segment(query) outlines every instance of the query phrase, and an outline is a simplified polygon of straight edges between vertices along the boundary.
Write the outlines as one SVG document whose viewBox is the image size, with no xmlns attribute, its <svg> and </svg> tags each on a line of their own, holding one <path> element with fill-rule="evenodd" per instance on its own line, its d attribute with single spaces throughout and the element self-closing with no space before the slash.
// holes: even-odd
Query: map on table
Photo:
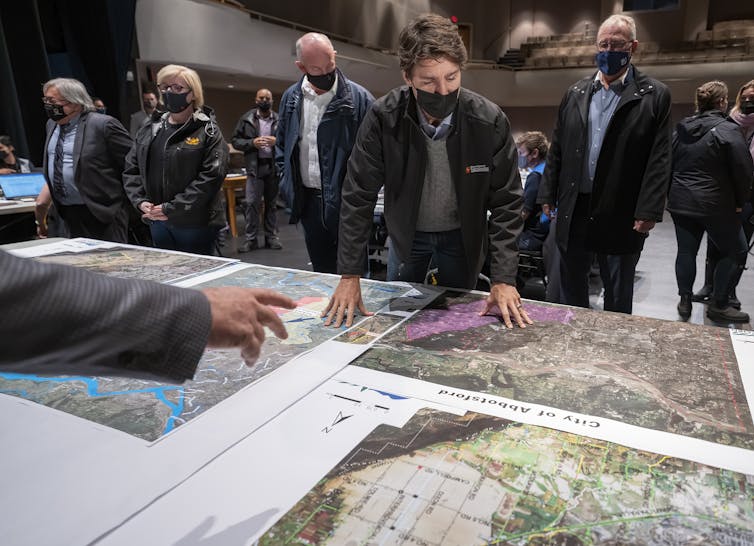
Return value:
<svg viewBox="0 0 754 546">
<path fill-rule="evenodd" d="M 283 544 L 324 544 L 510 545 L 556 545 L 631 544 L 654 545 L 685 544 L 754 544 L 754 477 L 637 450 L 599 440 L 471 412 L 462 417 L 426 408 L 416 413 L 401 429 L 383 424 L 374 430 L 259 540 L 260 546 Z"/>
<path fill-rule="evenodd" d="M 535 324 L 526 328 L 506 329 L 496 316 L 477 316 L 483 305 L 483 295 L 446 292 L 423 310 L 384 336 L 352 364 L 358 366 L 422 380 L 453 388 L 458 388 L 610 419 L 637 426 L 747 449 L 754 449 L 754 426 L 729 333 L 724 329 L 527 301 L 525 308 Z"/>
<path fill-rule="evenodd" d="M 153 441 L 204 412 L 297 356 L 342 333 L 344 329 L 325 327 L 320 316 L 337 284 L 339 277 L 307 272 L 255 266 L 251 266 L 198 285 L 198 289 L 209 286 L 232 286 L 273 288 L 291 297 L 299 306 L 293 310 L 279 310 L 279 314 L 290 335 L 286 340 L 280 340 L 269 332 L 258 360 L 253 367 L 246 366 L 237 350 L 207 350 L 198 366 L 194 379 L 179 385 L 149 380 L 117 377 L 49 376 L 0 372 L 0 393 L 18 396 L 128 433 L 148 441 Z M 376 311 L 407 292 L 406 285 L 362 281 L 362 295 L 368 309 Z M 381 325 L 382 321 L 376 320 L 372 324 Z M 388 318 L 387 325 L 394 324 Z"/>
<path fill-rule="evenodd" d="M 168 283 L 224 267 L 233 262 L 232 260 L 155 250 L 129 246 L 110 246 L 102 248 L 94 248 L 81 252 L 66 252 L 46 255 L 35 258 L 37 261 L 74 266 L 115 277 L 140 279 Z"/>
</svg>

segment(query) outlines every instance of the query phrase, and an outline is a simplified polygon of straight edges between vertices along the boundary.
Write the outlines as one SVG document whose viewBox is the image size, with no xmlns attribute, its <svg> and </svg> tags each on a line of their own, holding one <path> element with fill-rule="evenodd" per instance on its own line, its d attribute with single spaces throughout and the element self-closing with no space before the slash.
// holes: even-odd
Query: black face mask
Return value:
<svg viewBox="0 0 754 546">
<path fill-rule="evenodd" d="M 315 87 L 321 90 L 325 91 L 329 91 L 333 86 L 335 82 L 336 74 L 335 69 L 331 72 L 326 74 L 318 75 L 312 75 L 308 73 L 306 74 L 309 82 Z"/>
<path fill-rule="evenodd" d="M 740 110 L 742 114 L 747 115 L 754 114 L 754 101 L 747 100 L 740 103 Z"/>
<path fill-rule="evenodd" d="M 48 118 L 56 122 L 66 117 L 67 115 L 64 111 L 62 105 L 49 104 L 45 103 L 44 106 L 45 112 Z"/>
<path fill-rule="evenodd" d="M 4 150 L 0 150 L 0 161 L 5 162 L 8 156 L 8 152 L 7 152 Z"/>
<path fill-rule="evenodd" d="M 263 112 L 268 112 L 271 108 L 271 103 L 267 101 L 257 101 L 256 104 L 257 108 Z"/>
<path fill-rule="evenodd" d="M 167 92 L 163 93 L 163 101 L 168 111 L 172 113 L 179 113 L 185 110 L 191 103 L 187 101 L 187 95 L 192 91 L 188 91 L 184 93 L 177 93 Z"/>
<path fill-rule="evenodd" d="M 458 98 L 458 91 L 452 92 L 446 95 L 442 95 L 437 93 L 431 93 L 415 88 L 417 93 L 417 101 L 421 109 L 430 116 L 436 119 L 444 119 L 453 112 L 456 106 Z"/>
<path fill-rule="evenodd" d="M 103 108 L 95 108 L 95 111 L 98 113 L 102 114 L 106 114 L 106 107 L 101 107 Z"/>
</svg>

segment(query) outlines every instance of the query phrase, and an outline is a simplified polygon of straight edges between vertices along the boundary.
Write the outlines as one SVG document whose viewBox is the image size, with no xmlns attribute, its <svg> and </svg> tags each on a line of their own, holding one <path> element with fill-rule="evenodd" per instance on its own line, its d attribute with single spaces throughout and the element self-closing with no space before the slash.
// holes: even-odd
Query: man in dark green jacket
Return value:
<svg viewBox="0 0 754 546">
<path fill-rule="evenodd" d="M 557 209 L 556 239 L 561 252 L 561 303 L 589 308 L 588 276 L 596 252 L 604 288 L 604 310 L 628 313 L 632 311 L 634 273 L 648 232 L 662 219 L 671 168 L 670 143 L 671 139 L 670 94 L 666 86 L 635 69 L 630 60 L 638 45 L 634 20 L 624 15 L 613 15 L 602 23 L 597 38 L 597 73 L 574 84 L 567 91 L 561 103 L 546 166 L 537 201 L 547 211 Z"/>
<path fill-rule="evenodd" d="M 391 240 L 387 279 L 422 283 L 431 260 L 437 265 L 440 285 L 473 289 L 489 247 L 491 258 L 491 291 L 481 315 L 498 306 L 506 325 L 530 323 L 515 286 L 517 266 L 516 240 L 521 228 L 522 189 L 517 167 L 517 152 L 507 119 L 499 107 L 483 97 L 461 87 L 461 71 L 466 61 L 466 50 L 454 25 L 446 17 L 423 15 L 410 22 L 399 38 L 399 58 L 406 86 L 395 89 L 374 103 L 362 124 L 349 163 L 342 194 L 338 265 L 342 278 L 328 307 L 326 324 L 351 323 L 356 308 L 368 315 L 361 299 L 359 277 L 378 192 L 384 186 L 386 223 Z"/>
</svg>

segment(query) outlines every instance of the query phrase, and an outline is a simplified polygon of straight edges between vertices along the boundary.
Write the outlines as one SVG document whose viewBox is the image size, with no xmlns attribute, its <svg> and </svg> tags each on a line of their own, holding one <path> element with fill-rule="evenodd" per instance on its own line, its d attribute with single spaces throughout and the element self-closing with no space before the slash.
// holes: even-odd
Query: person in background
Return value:
<svg viewBox="0 0 754 546">
<path fill-rule="evenodd" d="M 149 89 L 144 89 L 142 92 L 142 109 L 135 112 L 130 116 L 129 132 L 132 138 L 135 138 L 138 131 L 147 121 L 151 119 L 158 106 L 158 96 L 156 91 Z"/>
<path fill-rule="evenodd" d="M 730 113 L 731 119 L 740 125 L 749 148 L 750 154 L 754 160 L 754 79 L 742 85 L 737 94 L 735 104 Z M 713 292 L 714 273 L 718 263 L 722 256 L 714 244 L 708 238 L 704 286 L 692 296 L 692 301 L 708 303 L 711 299 Z M 751 240 L 754 233 L 754 190 L 751 197 L 744 205 L 740 214 L 742 228 L 747 246 L 751 244 Z M 734 277 L 729 297 L 729 305 L 737 309 L 741 309 L 741 304 L 736 294 L 736 289 L 745 267 L 738 269 Z"/>
<path fill-rule="evenodd" d="M 280 191 L 291 210 L 290 223 L 301 222 L 304 230 L 305 242 L 314 272 L 336 273 L 341 194 L 347 163 L 353 147 L 358 129 L 374 99 L 366 89 L 346 78 L 336 65 L 336 52 L 327 36 L 317 33 L 307 33 L 296 42 L 296 66 L 303 74 L 302 78 L 286 90 L 281 99 L 276 139 L 275 157 L 280 179 Z"/>
<path fill-rule="evenodd" d="M 264 327 L 269 327 L 278 338 L 285 339 L 287 334 L 275 308 L 293 309 L 296 304 L 288 298 L 271 290 L 221 287 L 198 290 L 179 288 L 147 281 L 115 278 L 72 267 L 37 262 L 0 251 L 0 297 L 4 311 L 0 318 L 0 339 L 12 341 L 0 353 L 0 371 L 97 375 L 127 375 L 145 371 L 181 380 L 192 378 L 205 347 L 239 347 L 248 366 L 258 358 L 265 337 Z"/>
<path fill-rule="evenodd" d="M 749 315 L 729 305 L 730 287 L 746 260 L 747 247 L 739 214 L 751 195 L 754 167 L 748 147 L 739 125 L 725 116 L 728 106 L 728 88 L 722 81 L 710 81 L 697 88 L 695 100 L 697 111 L 695 115 L 685 118 L 677 125 L 673 140 L 673 164 L 672 179 L 668 199 L 668 207 L 673 219 L 678 247 L 675 268 L 680 300 L 677 307 L 680 317 L 689 318 L 692 308 L 692 289 L 696 274 L 696 257 L 704 232 L 720 252 L 721 258 L 716 265 L 713 282 L 713 296 L 707 310 L 707 317 L 718 322 L 749 322 Z"/>
<path fill-rule="evenodd" d="M 101 98 L 94 96 L 92 96 L 92 102 L 94 106 L 95 111 L 98 113 L 102 114 L 106 114 L 107 112 L 107 108 L 105 104 Z"/>
<path fill-rule="evenodd" d="M 638 46 L 635 22 L 630 16 L 612 15 L 601 24 L 597 37 L 597 73 L 570 86 L 561 102 L 537 202 L 541 204 L 545 213 L 558 209 L 555 235 L 560 252 L 560 303 L 589 308 L 589 273 L 596 253 L 604 290 L 604 310 L 631 314 L 632 308 L 635 270 L 646 239 L 656 223 L 662 220 L 670 174 L 671 161 L 670 146 L 671 138 L 670 93 L 665 85 L 639 71 L 630 61 Z"/>
<path fill-rule="evenodd" d="M 259 221 L 262 204 L 264 199 L 263 228 L 266 248 L 281 250 L 282 246 L 277 235 L 277 219 L 276 202 L 278 194 L 279 183 L 274 160 L 275 135 L 278 122 L 278 113 L 272 110 L 273 98 L 269 89 L 259 89 L 255 96 L 256 107 L 245 113 L 238 122 L 234 131 L 232 142 L 234 148 L 244 153 L 247 178 L 245 201 L 245 241 L 237 250 L 242 253 L 258 249 Z"/>
<path fill-rule="evenodd" d="M 16 156 L 15 149 L 11 138 L 6 135 L 0 135 L 0 175 L 5 174 L 28 173 L 32 171 L 34 167 L 30 160 L 22 158 Z"/>
<path fill-rule="evenodd" d="M 132 141 L 122 124 L 113 117 L 95 112 L 90 96 L 80 81 L 68 78 L 58 78 L 46 82 L 43 87 L 43 105 L 48 118 L 43 170 L 47 180 L 48 192 L 41 193 L 37 200 L 36 218 L 43 220 L 52 201 L 62 221 L 66 234 L 72 237 L 87 237 L 116 242 L 127 242 L 127 201 L 121 180 L 126 152 L 131 148 Z"/>
<path fill-rule="evenodd" d="M 423 283 L 432 259 L 438 269 L 439 285 L 460 288 L 474 288 L 489 249 L 491 260 L 491 292 L 478 313 L 499 312 L 506 326 L 531 324 L 515 285 L 518 259 L 516 241 L 521 230 L 521 185 L 517 164 L 517 154 L 507 117 L 497 105 L 461 86 L 462 71 L 468 54 L 456 27 L 445 17 L 429 13 L 413 19 L 400 33 L 398 55 L 405 86 L 395 88 L 372 105 L 359 131 L 343 186 L 338 263 L 341 280 L 323 314 L 327 314 L 326 324 L 351 326 L 354 313 L 370 314 L 364 306 L 360 286 L 361 263 L 372 228 L 374 208 L 380 189 L 384 186 L 385 208 L 384 216 L 391 239 L 387 279 Z"/>
<path fill-rule="evenodd" d="M 544 170 L 549 143 L 545 135 L 540 131 L 525 132 L 516 141 L 518 153 L 518 168 L 523 169 L 530 169 L 524 187 L 524 201 L 521 215 L 524 221 L 524 228 L 518 239 L 518 250 L 536 251 L 541 250 L 550 228 L 550 216 L 542 213 L 542 207 L 536 203 L 541 178 Z"/>
<path fill-rule="evenodd" d="M 199 76 L 193 69 L 179 65 L 167 65 L 158 72 L 157 81 L 167 112 L 160 114 L 156 109 L 150 122 L 142 126 L 126 158 L 123 180 L 124 187 L 132 204 L 149 224 L 154 247 L 208 255 L 212 254 L 219 229 L 225 225 L 225 215 L 220 192 L 226 170 L 228 149 L 210 108 L 204 105 L 203 90 Z"/>
</svg>

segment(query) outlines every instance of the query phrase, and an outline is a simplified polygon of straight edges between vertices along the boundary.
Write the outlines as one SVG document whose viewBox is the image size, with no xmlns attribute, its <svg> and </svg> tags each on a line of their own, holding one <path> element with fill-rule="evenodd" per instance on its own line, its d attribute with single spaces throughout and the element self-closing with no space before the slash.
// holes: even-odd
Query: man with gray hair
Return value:
<svg viewBox="0 0 754 546">
<path fill-rule="evenodd" d="M 129 134 L 118 120 L 108 115 L 97 113 L 90 97 L 83 84 L 76 79 L 58 78 L 43 84 L 43 105 L 48 119 L 43 166 L 49 192 L 44 190 L 37 201 L 36 215 L 40 224 L 40 235 L 44 235 L 44 218 L 52 199 L 70 237 L 88 237 L 116 242 L 127 242 L 127 202 L 122 183 L 125 157 L 132 144 Z"/>
<path fill-rule="evenodd" d="M 304 229 L 305 241 L 314 272 L 335 273 L 337 268 L 337 247 L 342 184 L 346 173 L 346 167 L 360 125 L 374 99 L 366 89 L 346 78 L 336 65 L 336 52 L 327 36 L 317 33 L 307 33 L 296 42 L 296 66 L 304 74 L 300 80 L 288 88 L 281 98 L 276 136 L 275 157 L 280 179 L 280 190 L 291 209 L 290 223 L 296 223 L 300 220 Z"/>
<path fill-rule="evenodd" d="M 549 155 L 537 199 L 547 214 L 557 207 L 556 240 L 561 252 L 561 303 L 589 308 L 589 272 L 596 253 L 604 289 L 604 310 L 631 314 L 632 308 L 634 275 L 644 242 L 653 226 L 662 219 L 671 172 L 671 96 L 666 86 L 642 73 L 631 64 L 631 58 L 638 46 L 634 20 L 626 15 L 612 15 L 601 24 L 597 35 L 596 74 L 577 82 L 568 89 L 561 103 Z"/>
</svg>

